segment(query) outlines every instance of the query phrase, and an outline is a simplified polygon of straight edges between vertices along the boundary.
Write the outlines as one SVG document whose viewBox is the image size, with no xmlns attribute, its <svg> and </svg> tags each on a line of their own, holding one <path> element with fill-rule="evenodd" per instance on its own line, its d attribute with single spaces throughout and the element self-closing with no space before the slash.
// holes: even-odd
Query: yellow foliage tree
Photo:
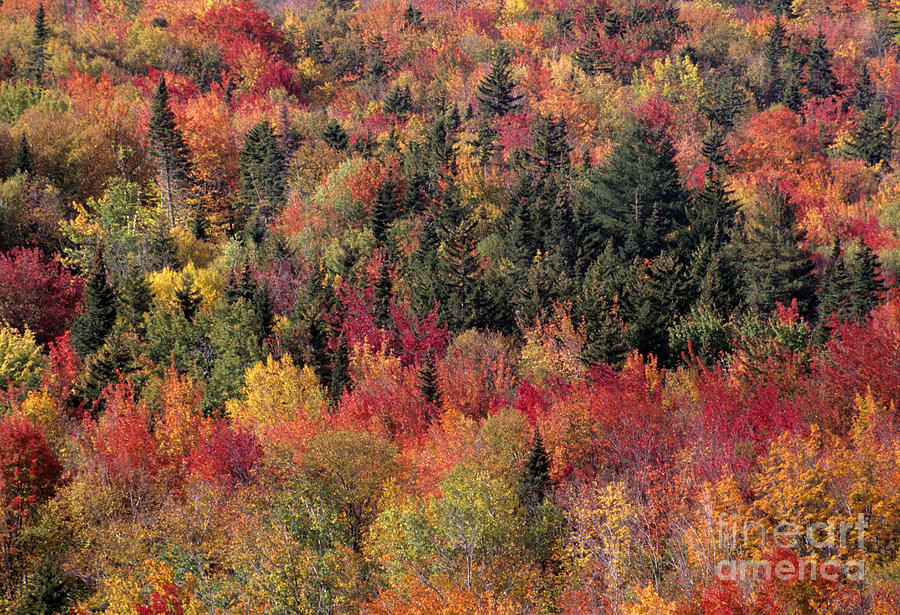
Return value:
<svg viewBox="0 0 900 615">
<path fill-rule="evenodd" d="M 242 395 L 243 399 L 231 399 L 226 404 L 226 411 L 235 421 L 258 430 L 262 428 L 271 428 L 292 419 L 299 410 L 312 418 L 319 418 L 326 404 L 327 395 L 325 390 L 319 383 L 314 371 L 308 365 L 301 368 L 295 366 L 289 354 L 278 360 L 269 355 L 265 362 L 259 362 L 246 371 Z"/>
<path fill-rule="evenodd" d="M 22 387 L 29 389 L 36 387 L 40 382 L 46 363 L 32 332 L 26 327 L 23 333 L 19 333 L 16 329 L 0 322 L 0 391 L 13 387 Z"/>
</svg>

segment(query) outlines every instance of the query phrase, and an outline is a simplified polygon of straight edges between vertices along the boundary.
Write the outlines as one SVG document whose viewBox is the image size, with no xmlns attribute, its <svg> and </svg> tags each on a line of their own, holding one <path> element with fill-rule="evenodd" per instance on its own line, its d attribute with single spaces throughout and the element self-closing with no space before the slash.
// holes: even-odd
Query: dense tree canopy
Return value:
<svg viewBox="0 0 900 615">
<path fill-rule="evenodd" d="M 0 614 L 352 614 L 889 615 L 900 606 L 900 369 L 900 188 L 896 134 L 900 105 L 900 10 L 895 2 L 671 0 L 385 0 L 62 2 L 8 0 L 0 5 Z M 789 573 L 733 578 L 722 567 L 737 561 Z"/>
</svg>

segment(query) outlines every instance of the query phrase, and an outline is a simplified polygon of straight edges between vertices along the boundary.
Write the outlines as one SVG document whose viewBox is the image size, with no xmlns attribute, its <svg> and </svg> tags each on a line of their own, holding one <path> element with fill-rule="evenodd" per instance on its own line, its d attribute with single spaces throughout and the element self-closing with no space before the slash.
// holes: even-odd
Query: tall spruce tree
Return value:
<svg viewBox="0 0 900 615">
<path fill-rule="evenodd" d="M 43 3 L 40 3 L 36 14 L 34 24 L 33 35 L 26 72 L 28 77 L 39 83 L 43 81 L 47 59 L 46 45 L 50 34 Z"/>
<path fill-rule="evenodd" d="M 686 222 L 686 198 L 674 158 L 674 149 L 664 133 L 636 125 L 628 131 L 613 152 L 605 168 L 591 171 L 577 194 L 576 210 L 585 256 L 592 261 L 599 254 L 608 239 L 612 238 L 620 248 L 625 250 L 628 258 L 636 256 L 654 256 L 672 242 L 675 234 Z"/>
<path fill-rule="evenodd" d="M 861 61 L 857 75 L 857 80 L 854 86 L 853 91 L 849 99 L 849 103 L 853 105 L 857 109 L 863 111 L 867 110 L 872 103 L 875 95 L 875 91 L 871 79 L 866 61 Z"/>
<path fill-rule="evenodd" d="M 151 115 L 148 128 L 150 144 L 150 151 L 156 162 L 159 175 L 159 180 L 168 213 L 168 223 L 170 227 L 176 226 L 176 202 L 180 200 L 180 192 L 187 187 L 190 167 L 189 154 L 181 133 L 175 122 L 175 117 L 169 106 L 169 96 L 165 78 L 161 77 L 153 96 L 151 106 Z"/>
<path fill-rule="evenodd" d="M 827 262 L 821 286 L 818 293 L 818 312 L 817 321 L 813 334 L 813 340 L 819 343 L 826 342 L 829 336 L 828 323 L 832 316 L 845 321 L 851 314 L 851 280 L 845 264 L 839 241 L 835 241 L 830 258 Z"/>
<path fill-rule="evenodd" d="M 796 298 L 802 316 L 809 318 L 815 308 L 813 265 L 809 253 L 801 247 L 806 234 L 795 223 L 793 207 L 776 188 L 770 192 L 767 202 L 761 203 L 753 209 L 746 223 L 740 243 L 744 266 L 743 273 L 746 303 L 758 312 L 767 313 L 774 309 L 777 302 L 787 306 Z"/>
<path fill-rule="evenodd" d="M 786 32 L 780 15 L 777 15 L 774 23 L 769 32 L 764 48 L 764 60 L 765 80 L 762 98 L 765 104 L 772 104 L 780 100 L 784 83 L 784 78 L 782 74 L 781 63 L 786 51 L 784 40 Z"/>
<path fill-rule="evenodd" d="M 807 76 L 806 85 L 811 95 L 819 97 L 826 97 L 835 94 L 837 87 L 837 83 L 832 68 L 832 60 L 831 53 L 827 48 L 824 36 L 820 30 L 810 45 L 807 55 L 806 64 Z"/>
<path fill-rule="evenodd" d="M 410 89 L 408 85 L 402 86 L 397 85 L 390 90 L 383 103 L 384 111 L 391 114 L 400 117 L 412 110 L 412 103 Z"/>
<path fill-rule="evenodd" d="M 419 370 L 420 390 L 426 403 L 434 405 L 441 405 L 441 394 L 438 382 L 438 374 L 437 361 L 433 351 L 429 351 L 425 355 Z"/>
<path fill-rule="evenodd" d="M 108 281 L 106 267 L 104 262 L 102 249 L 98 249 L 93 260 L 92 268 L 85 287 L 83 303 L 83 312 L 74 322 L 72 328 L 73 341 L 76 349 L 82 356 L 90 355 L 100 348 L 115 324 L 116 316 L 116 298 L 114 290 Z"/>
<path fill-rule="evenodd" d="M 621 314 L 620 298 L 625 285 L 626 269 L 618 258 L 613 245 L 610 241 L 603 252 L 588 270 L 584 278 L 580 295 L 576 304 L 577 312 L 584 321 L 586 340 L 583 351 L 583 359 L 590 363 L 602 363 L 619 368 L 627 351 L 625 336 L 626 326 Z"/>
<path fill-rule="evenodd" d="M 195 287 L 193 278 L 189 275 L 185 275 L 175 293 L 175 300 L 178 307 L 187 322 L 193 322 L 194 317 L 199 309 L 201 298 L 199 293 Z"/>
<path fill-rule="evenodd" d="M 531 449 L 525 462 L 518 487 L 518 494 L 520 503 L 531 516 L 536 510 L 542 504 L 552 488 L 552 483 L 550 475 L 550 458 L 544 446 L 539 429 L 535 428 Z"/>
<path fill-rule="evenodd" d="M 893 137 L 891 125 L 887 120 L 886 112 L 880 99 L 876 97 L 866 110 L 862 119 L 854 132 L 852 139 L 848 147 L 848 152 L 852 157 L 859 158 L 872 165 L 889 160 L 893 147 L 892 143 Z"/>
<path fill-rule="evenodd" d="M 497 47 L 493 53 L 491 70 L 477 87 L 479 108 L 484 115 L 502 116 L 506 114 L 519 104 L 521 97 L 514 92 L 516 85 L 511 76 L 509 51 L 502 47 Z"/>
<path fill-rule="evenodd" d="M 691 298 L 685 270 L 674 255 L 663 252 L 651 260 L 634 259 L 630 276 L 631 284 L 623 296 L 624 318 L 628 324 L 626 338 L 629 346 L 646 355 L 653 354 L 664 365 L 670 365 L 677 357 L 670 356 L 668 328 L 689 308 Z"/>
<path fill-rule="evenodd" d="M 859 240 L 851 249 L 846 259 L 848 273 L 850 280 L 851 308 L 853 316 L 859 320 L 864 319 L 873 308 L 883 301 L 886 290 L 880 276 L 880 265 L 878 257 L 872 249 L 863 241 Z"/>
<path fill-rule="evenodd" d="M 274 131 L 267 121 L 262 121 L 253 126 L 246 136 L 240 156 L 240 196 L 250 219 L 259 218 L 264 227 L 275 217 L 280 206 L 284 205 L 285 193 L 284 177 L 285 163 Z"/>
<path fill-rule="evenodd" d="M 349 373 L 350 359 L 350 350 L 346 341 L 341 335 L 334 348 L 330 353 L 330 375 L 328 387 L 331 398 L 335 401 L 339 400 L 345 390 L 351 386 L 351 381 Z"/>
<path fill-rule="evenodd" d="M 388 174 L 378 188 L 373 205 L 371 222 L 373 235 L 377 243 L 381 246 L 385 246 L 389 226 L 396 216 L 399 204 L 399 188 L 392 175 Z"/>
<path fill-rule="evenodd" d="M 391 270 L 389 261 L 383 255 L 379 264 L 378 273 L 374 287 L 374 315 L 377 326 L 383 329 L 389 329 L 392 323 L 391 316 L 392 288 Z"/>
<path fill-rule="evenodd" d="M 687 210 L 689 229 L 685 234 L 691 249 L 696 248 L 703 239 L 716 246 L 722 246 L 731 240 L 737 208 L 720 176 L 711 169 L 707 169 L 703 186 L 695 193 Z"/>
</svg>

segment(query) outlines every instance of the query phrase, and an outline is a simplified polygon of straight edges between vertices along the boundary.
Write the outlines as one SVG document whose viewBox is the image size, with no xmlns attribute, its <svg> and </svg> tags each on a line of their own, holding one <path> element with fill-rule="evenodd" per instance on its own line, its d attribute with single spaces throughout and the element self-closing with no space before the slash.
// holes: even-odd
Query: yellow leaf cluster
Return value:
<svg viewBox="0 0 900 615">
<path fill-rule="evenodd" d="M 256 429 L 276 426 L 293 418 L 297 412 L 301 411 L 313 418 L 320 416 L 326 404 L 327 395 L 324 389 L 319 383 L 314 371 L 308 365 L 301 368 L 295 366 L 289 354 L 277 360 L 269 355 L 265 362 L 261 361 L 246 371 L 242 395 L 243 399 L 231 399 L 226 404 L 226 411 L 235 421 Z"/>
</svg>

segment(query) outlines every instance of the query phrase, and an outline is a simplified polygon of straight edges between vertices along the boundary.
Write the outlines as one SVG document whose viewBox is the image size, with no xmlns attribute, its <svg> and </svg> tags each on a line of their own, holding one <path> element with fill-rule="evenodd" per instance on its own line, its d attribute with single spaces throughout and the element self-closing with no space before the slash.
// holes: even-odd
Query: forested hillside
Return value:
<svg viewBox="0 0 900 615">
<path fill-rule="evenodd" d="M 0 614 L 313 614 L 894 615 L 900 612 L 900 243 L 900 1 L 727 0 L 264 0 L 4 0 L 0 8 Z"/>
</svg>

